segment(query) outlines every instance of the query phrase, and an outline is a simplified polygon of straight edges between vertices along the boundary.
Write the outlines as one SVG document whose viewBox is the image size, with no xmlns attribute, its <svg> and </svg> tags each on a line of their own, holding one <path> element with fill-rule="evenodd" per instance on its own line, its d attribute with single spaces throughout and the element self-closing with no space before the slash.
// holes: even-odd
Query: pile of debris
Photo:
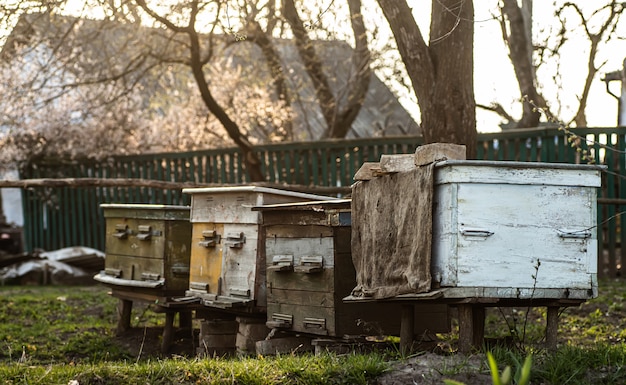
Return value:
<svg viewBox="0 0 626 385">
<path fill-rule="evenodd" d="M 36 251 L 31 254 L 26 253 L 14 254 L 0 251 L 0 285 L 12 284 L 31 285 L 64 285 L 93 284 L 93 275 L 104 268 L 104 253 L 98 250 L 86 247 L 78 246 L 51 251 Z"/>
</svg>

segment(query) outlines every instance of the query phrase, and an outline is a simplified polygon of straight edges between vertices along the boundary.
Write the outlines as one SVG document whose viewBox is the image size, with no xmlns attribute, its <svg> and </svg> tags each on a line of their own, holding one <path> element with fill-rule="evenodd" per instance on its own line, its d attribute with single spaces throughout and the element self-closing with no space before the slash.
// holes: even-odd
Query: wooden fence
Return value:
<svg viewBox="0 0 626 385">
<path fill-rule="evenodd" d="M 585 163 L 585 155 L 597 163 L 609 166 L 603 176 L 603 187 L 599 192 L 598 218 L 599 272 L 601 276 L 617 276 L 626 255 L 621 247 L 621 236 L 626 225 L 619 215 L 626 207 L 626 189 L 623 178 L 626 161 L 626 127 L 614 128 L 579 128 L 567 133 L 555 128 L 519 130 L 488 134 L 480 134 L 477 158 L 485 160 L 509 160 L 534 162 Z M 178 189 L 164 189 L 144 187 L 57 187 L 25 189 L 23 193 L 25 245 L 28 251 L 38 248 L 49 250 L 78 245 L 104 249 L 104 221 L 99 204 L 107 203 L 189 204 L 189 198 Z M 257 148 L 267 183 L 304 186 L 349 187 L 353 182 L 353 176 L 364 161 L 379 161 L 381 154 L 413 153 L 422 140 L 417 136 L 369 139 L 341 140 L 265 145 Z M 201 184 L 244 184 L 250 181 L 242 167 L 241 154 L 237 148 L 201 151 L 113 157 L 104 161 L 42 162 L 31 165 L 21 175 L 21 179 L 44 178 L 135 178 Z"/>
</svg>

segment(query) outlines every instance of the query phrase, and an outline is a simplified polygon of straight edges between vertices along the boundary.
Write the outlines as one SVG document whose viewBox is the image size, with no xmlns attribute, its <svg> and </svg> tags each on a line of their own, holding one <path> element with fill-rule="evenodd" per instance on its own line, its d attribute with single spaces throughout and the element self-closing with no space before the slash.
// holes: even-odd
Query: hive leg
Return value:
<svg viewBox="0 0 626 385">
<path fill-rule="evenodd" d="M 558 318 L 559 306 L 548 306 L 547 309 L 546 335 L 546 345 L 549 350 L 556 350 L 557 344 Z"/>
<path fill-rule="evenodd" d="M 484 327 L 485 311 L 483 306 L 472 304 L 461 304 L 458 306 L 459 320 L 459 351 L 463 353 L 468 353 L 475 349 L 480 349 L 482 346 L 484 338 Z"/>
<path fill-rule="evenodd" d="M 400 347 L 402 354 L 409 354 L 412 347 L 414 336 L 414 305 L 403 305 L 402 308 L 401 320 L 400 341 Z"/>
<path fill-rule="evenodd" d="M 117 312 L 118 310 L 118 321 L 117 328 L 116 332 L 118 335 L 123 333 L 130 329 L 130 323 L 132 308 L 132 300 L 120 299 L 118 303 Z"/>
<path fill-rule="evenodd" d="M 172 343 L 173 337 L 173 328 L 174 320 L 176 312 L 169 310 L 165 312 L 166 318 L 162 338 L 161 353 L 167 353 Z"/>
</svg>

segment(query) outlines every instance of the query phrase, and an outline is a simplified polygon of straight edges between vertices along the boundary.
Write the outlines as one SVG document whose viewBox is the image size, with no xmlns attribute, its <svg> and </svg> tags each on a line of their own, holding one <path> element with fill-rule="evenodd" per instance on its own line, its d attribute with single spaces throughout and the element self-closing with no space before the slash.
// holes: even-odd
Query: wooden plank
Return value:
<svg viewBox="0 0 626 385">
<path fill-rule="evenodd" d="M 549 350 L 555 351 L 557 347 L 557 340 L 559 311 L 559 307 L 555 306 L 548 306 L 547 309 L 546 334 L 546 345 Z"/>
<path fill-rule="evenodd" d="M 415 154 L 391 154 L 393 155 L 382 154 L 380 160 L 380 167 L 382 172 L 386 173 L 405 172 L 410 171 L 416 168 L 415 161 Z"/>
<path fill-rule="evenodd" d="M 402 307 L 401 319 L 400 342 L 400 349 L 402 354 L 407 355 L 411 352 L 412 347 L 414 338 L 414 310 L 413 305 L 409 304 L 403 304 Z"/>
<path fill-rule="evenodd" d="M 289 217 L 282 223 L 293 223 L 291 220 L 294 216 L 296 220 L 300 220 L 308 225 L 291 225 L 293 224 L 275 225 L 267 226 L 265 234 L 269 240 L 276 238 L 318 238 L 333 237 L 333 228 L 326 226 L 316 224 L 320 222 L 319 217 L 316 212 L 304 212 L 297 215 L 293 215 L 293 217 Z M 271 223 L 281 223 L 280 219 L 283 215 L 269 215 L 265 212 L 264 217 L 264 223 L 267 223 L 266 220 Z M 326 219 L 326 215 L 322 215 Z M 314 225 L 310 225 L 313 221 Z"/>
<path fill-rule="evenodd" d="M 413 159 L 412 159 L 414 166 L 420 166 L 443 160 L 466 160 L 466 145 L 461 145 L 449 143 L 433 143 L 419 146 L 416 150 Z"/>
<path fill-rule="evenodd" d="M 289 330 L 319 335 L 326 335 L 337 336 L 335 325 L 335 315 L 334 308 L 322 306 L 304 306 L 281 303 L 268 303 L 267 312 L 268 320 L 272 320 L 273 314 L 285 314 L 293 316 L 292 326 Z M 323 321 L 323 325 L 319 325 L 308 321 L 313 319 Z"/>
<path fill-rule="evenodd" d="M 356 181 L 366 181 L 379 176 L 383 174 L 379 162 L 365 162 L 359 169 L 355 174 L 353 179 Z"/>
<path fill-rule="evenodd" d="M 325 292 L 334 292 L 334 270 L 329 268 L 324 268 L 322 272 L 312 274 L 308 274 L 289 272 L 283 272 L 267 271 L 268 293 L 271 293 L 275 289 L 310 291 Z"/>
<path fill-rule="evenodd" d="M 335 302 L 334 293 L 323 287 L 320 287 L 321 290 L 303 290 L 299 288 L 287 289 L 280 289 L 272 287 L 268 292 L 268 303 L 308 306 L 332 307 L 333 308 L 339 304 L 341 307 L 341 302 Z"/>
<path fill-rule="evenodd" d="M 274 255 L 292 255 L 294 258 L 294 266 L 300 265 L 302 257 L 311 256 L 322 256 L 324 269 L 330 268 L 334 266 L 334 251 L 333 238 L 329 237 L 305 238 L 276 238 L 268 236 L 265 246 L 268 266 L 272 264 L 272 259 Z"/>
</svg>

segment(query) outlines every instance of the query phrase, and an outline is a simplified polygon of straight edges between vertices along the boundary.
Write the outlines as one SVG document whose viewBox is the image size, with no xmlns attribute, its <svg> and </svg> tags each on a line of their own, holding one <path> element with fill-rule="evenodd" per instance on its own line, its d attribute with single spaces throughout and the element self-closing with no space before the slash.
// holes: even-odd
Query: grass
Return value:
<svg viewBox="0 0 626 385">
<path fill-rule="evenodd" d="M 14 287 L 0 287 L 0 385 L 27 384 L 69 384 L 73 379 L 81 385 L 96 384 L 100 385 L 138 383 L 145 384 L 220 384 L 260 385 L 269 384 L 367 384 L 390 368 L 393 363 L 405 360 L 397 352 L 337 355 L 294 354 L 272 357 L 198 359 L 178 357 L 169 358 L 149 356 L 137 357 L 114 336 L 117 300 L 107 295 L 107 289 L 102 287 Z M 486 331 L 487 336 L 498 341 L 513 340 L 514 344 L 500 344 L 490 349 L 501 371 L 508 365 L 515 374 L 529 354 L 533 356 L 532 383 L 555 384 L 605 384 L 626 383 L 626 312 L 623 304 L 626 297 L 626 281 L 615 280 L 600 282 L 600 296 L 578 307 L 568 308 L 562 312 L 559 324 L 559 350 L 549 353 L 542 346 L 546 312 L 542 308 L 525 309 L 488 309 Z M 134 327 L 151 327 L 164 325 L 164 315 L 138 308 L 132 322 Z M 477 367 L 459 360 L 457 366 L 438 368 L 444 376 L 468 370 L 487 372 L 489 367 L 485 358 L 480 356 L 484 363 Z M 458 334 L 454 331 L 442 337 L 446 346 L 453 348 Z M 525 329 L 525 340 L 517 340 Z"/>
</svg>

